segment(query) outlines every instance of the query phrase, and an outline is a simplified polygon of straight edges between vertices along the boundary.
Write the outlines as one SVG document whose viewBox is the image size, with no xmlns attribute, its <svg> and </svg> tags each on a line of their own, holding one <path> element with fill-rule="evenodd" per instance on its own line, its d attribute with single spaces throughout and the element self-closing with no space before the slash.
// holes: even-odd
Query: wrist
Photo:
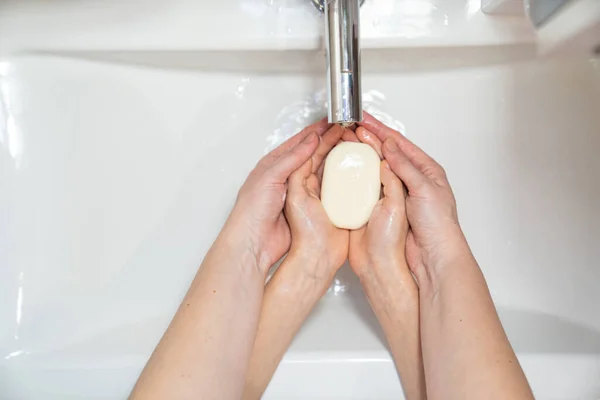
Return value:
<svg viewBox="0 0 600 400">
<path fill-rule="evenodd" d="M 359 278 L 364 291 L 368 299 L 376 314 L 395 314 L 399 311 L 404 310 L 408 310 L 418 306 L 418 288 L 405 260 L 400 261 L 392 261 L 384 263 L 377 263 L 371 264 Z"/>
<path fill-rule="evenodd" d="M 277 259 L 273 260 L 265 250 L 265 245 L 256 231 L 256 227 L 252 228 L 252 224 L 244 215 L 248 213 L 238 211 L 236 206 L 230 215 L 218 237 L 216 242 L 224 243 L 231 251 L 239 256 L 243 256 L 245 264 L 254 266 L 265 279 L 268 272 L 274 263 L 278 261 Z"/>
<path fill-rule="evenodd" d="M 359 265 L 352 267 L 357 271 L 357 275 L 362 284 L 365 288 L 369 288 L 373 286 L 382 287 L 393 286 L 395 281 L 408 279 L 410 275 L 410 271 L 403 252 L 398 252 L 391 254 L 387 254 L 384 256 L 379 256 L 375 257 L 371 255 Z"/>
<path fill-rule="evenodd" d="M 457 225 L 453 225 L 446 229 L 443 234 L 439 235 L 441 239 L 437 245 L 430 247 L 435 250 L 428 251 L 426 259 L 424 261 L 426 265 L 435 272 L 443 270 L 448 265 L 454 264 L 457 260 L 462 259 L 468 254 L 470 254 L 470 249 L 461 228 Z"/>
<path fill-rule="evenodd" d="M 306 296 L 317 296 L 320 298 L 327 290 L 331 284 L 337 270 L 342 265 L 334 265 L 330 260 L 326 253 L 314 253 L 309 251 L 305 251 L 292 247 L 278 271 L 284 279 L 293 282 L 288 285 L 294 293 L 300 293 Z"/>
<path fill-rule="evenodd" d="M 440 254 L 424 264 L 424 274 L 417 274 L 417 280 L 421 294 L 427 297 L 435 297 L 449 281 L 453 280 L 458 276 L 475 270 L 479 271 L 479 267 L 464 237 L 461 232 L 454 243 L 450 243 L 440 249 Z"/>
<path fill-rule="evenodd" d="M 228 221 L 219 234 L 211 248 L 210 252 L 214 253 L 221 260 L 225 260 L 230 264 L 234 264 L 246 273 L 256 273 L 264 281 L 271 265 L 264 262 L 264 257 L 262 257 L 258 247 L 247 234 L 243 234 L 244 231 L 235 226 L 230 225 Z"/>
<path fill-rule="evenodd" d="M 333 268 L 333 264 L 329 258 L 329 253 L 325 247 L 323 249 L 303 243 L 297 240 L 294 240 L 286 258 L 292 261 L 312 266 L 319 266 L 323 268 Z"/>
<path fill-rule="evenodd" d="M 258 293 L 263 293 L 266 276 L 257 268 L 253 255 L 244 249 L 231 244 L 226 241 L 219 238 L 213 244 L 204 258 L 194 282 L 201 285 L 201 281 L 205 280 L 207 276 L 211 276 L 219 282 L 228 282 L 241 291 L 241 296 L 254 296 Z M 214 283 L 211 289 L 218 290 L 219 283 Z M 189 293 L 193 293 L 191 288 Z"/>
</svg>

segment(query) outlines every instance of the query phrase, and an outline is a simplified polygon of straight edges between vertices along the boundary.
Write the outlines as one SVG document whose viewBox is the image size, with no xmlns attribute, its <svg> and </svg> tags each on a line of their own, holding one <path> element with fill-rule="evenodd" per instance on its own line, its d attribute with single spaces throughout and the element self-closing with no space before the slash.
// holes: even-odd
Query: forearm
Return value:
<svg viewBox="0 0 600 400">
<path fill-rule="evenodd" d="M 361 277 L 362 284 L 370 304 L 380 323 L 392 354 L 397 371 L 400 377 L 405 395 L 408 400 L 418 400 L 426 398 L 425 382 L 420 338 L 418 289 L 406 265 L 399 268 L 386 268 L 388 272 L 383 272 L 381 268 L 371 268 L 370 276 Z"/>
<path fill-rule="evenodd" d="M 144 370 L 132 394 L 131 398 L 182 399 L 194 398 L 211 399 L 239 399 L 243 390 L 243 384 L 253 345 L 259 316 L 265 277 L 258 269 L 253 254 L 237 243 L 231 242 L 228 236 L 222 234 L 207 254 L 179 309 Z"/>
<path fill-rule="evenodd" d="M 265 292 L 259 325 L 243 396 L 244 400 L 251 400 L 260 399 L 294 337 L 314 307 L 318 302 L 328 287 L 321 279 L 331 279 L 320 276 L 312 276 L 305 271 L 316 269 L 308 264 L 320 262 L 315 260 L 309 260 L 289 254 L 265 287 Z"/>
<path fill-rule="evenodd" d="M 427 381 L 427 390 L 430 399 L 533 399 L 526 379 L 503 329 L 485 281 L 480 269 L 465 243 L 464 250 L 461 255 L 445 265 L 429 266 L 430 280 L 420 282 L 421 326 L 422 344 Z"/>
</svg>

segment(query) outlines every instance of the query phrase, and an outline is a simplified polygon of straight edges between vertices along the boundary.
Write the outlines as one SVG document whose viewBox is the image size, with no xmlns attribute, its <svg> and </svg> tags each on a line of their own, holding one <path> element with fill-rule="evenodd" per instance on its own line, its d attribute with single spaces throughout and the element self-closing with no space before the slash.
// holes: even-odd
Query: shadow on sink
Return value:
<svg viewBox="0 0 600 400">
<path fill-rule="evenodd" d="M 334 289 L 329 292 L 310 315 L 293 344 L 290 350 L 306 352 L 348 352 L 353 355 L 359 352 L 373 353 L 387 350 L 387 344 L 382 330 L 364 295 L 358 279 L 346 263 L 338 273 Z M 515 351 L 520 354 L 600 354 L 600 332 L 592 328 L 555 315 L 523 310 L 499 308 L 499 314 L 505 329 Z"/>
<path fill-rule="evenodd" d="M 330 290 L 309 316 L 290 348 L 290 352 L 308 355 L 319 353 L 337 354 L 343 358 L 381 358 L 387 351 L 387 344 L 381 328 L 364 295 L 358 279 L 346 263 L 337 274 L 336 290 Z M 23 353 L 26 357 L 16 357 L 10 361 L 43 361 L 49 356 L 60 355 L 63 361 L 95 360 L 127 356 L 141 362 L 146 360 L 169 322 L 171 315 L 153 316 L 148 315 L 132 322 L 107 324 L 110 328 L 98 326 L 79 327 L 73 332 L 54 332 L 55 339 L 22 343 L 26 347 L 19 347 L 19 343 L 14 342 L 15 348 L 5 348 L 3 356 Z M 515 309 L 499 308 L 499 314 L 514 349 L 518 354 L 575 354 L 600 355 L 600 332 L 592 328 L 555 315 Z M 69 337 L 68 341 L 56 339 Z"/>
<path fill-rule="evenodd" d="M 499 313 L 505 329 L 516 353 L 571 353 L 600 354 L 600 332 L 584 325 L 575 323 L 559 316 L 522 310 L 504 309 L 500 308 Z"/>
</svg>

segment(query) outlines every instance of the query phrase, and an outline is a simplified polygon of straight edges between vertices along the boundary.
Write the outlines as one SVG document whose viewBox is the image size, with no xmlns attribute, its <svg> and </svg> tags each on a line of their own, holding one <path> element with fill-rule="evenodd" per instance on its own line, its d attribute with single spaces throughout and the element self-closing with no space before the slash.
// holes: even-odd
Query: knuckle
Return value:
<svg viewBox="0 0 600 400">
<path fill-rule="evenodd" d="M 271 164 L 273 159 L 272 155 L 269 153 L 260 159 L 257 163 L 254 170 L 261 168 L 264 168 Z"/>
<path fill-rule="evenodd" d="M 440 165 L 438 163 L 437 168 L 437 172 L 439 177 L 445 180 L 447 179 L 447 173 L 445 169 Z"/>
<path fill-rule="evenodd" d="M 421 165 L 421 169 L 425 175 L 433 178 L 444 179 L 445 179 L 447 175 L 445 170 L 441 165 L 434 161 L 430 162 L 432 163 L 423 164 Z"/>
<path fill-rule="evenodd" d="M 424 179 L 418 181 L 414 184 L 412 190 L 416 191 L 426 197 L 431 197 L 429 196 L 433 195 L 432 188 L 428 181 Z"/>
</svg>

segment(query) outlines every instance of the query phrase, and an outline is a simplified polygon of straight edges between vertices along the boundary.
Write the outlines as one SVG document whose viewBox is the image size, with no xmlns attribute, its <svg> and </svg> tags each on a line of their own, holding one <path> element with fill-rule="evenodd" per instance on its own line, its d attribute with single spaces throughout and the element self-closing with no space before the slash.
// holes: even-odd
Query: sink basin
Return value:
<svg viewBox="0 0 600 400">
<path fill-rule="evenodd" d="M 325 115 L 325 81 L 320 16 L 307 1 L 229 0 L 201 6 L 182 1 L 158 1 L 138 14 L 132 2 L 107 2 L 102 6 L 81 5 L 77 2 L 7 1 L 0 5 L 0 304 L 0 397 L 8 399 L 125 398 L 175 311 L 201 261 L 232 206 L 238 188 L 260 156 L 309 123 Z M 600 235 L 600 63 L 587 60 L 537 60 L 531 34 L 520 18 L 483 16 L 473 0 L 371 0 L 364 5 L 363 97 L 365 109 L 404 132 L 445 166 L 457 197 L 462 225 L 485 274 L 504 325 L 538 399 L 593 398 L 600 396 L 599 239 Z M 401 387 L 378 325 L 351 270 L 344 267 L 293 343 L 265 395 L 265 399 L 402 399 Z M 213 22 L 219 18 L 240 24 L 235 32 Z"/>
</svg>

